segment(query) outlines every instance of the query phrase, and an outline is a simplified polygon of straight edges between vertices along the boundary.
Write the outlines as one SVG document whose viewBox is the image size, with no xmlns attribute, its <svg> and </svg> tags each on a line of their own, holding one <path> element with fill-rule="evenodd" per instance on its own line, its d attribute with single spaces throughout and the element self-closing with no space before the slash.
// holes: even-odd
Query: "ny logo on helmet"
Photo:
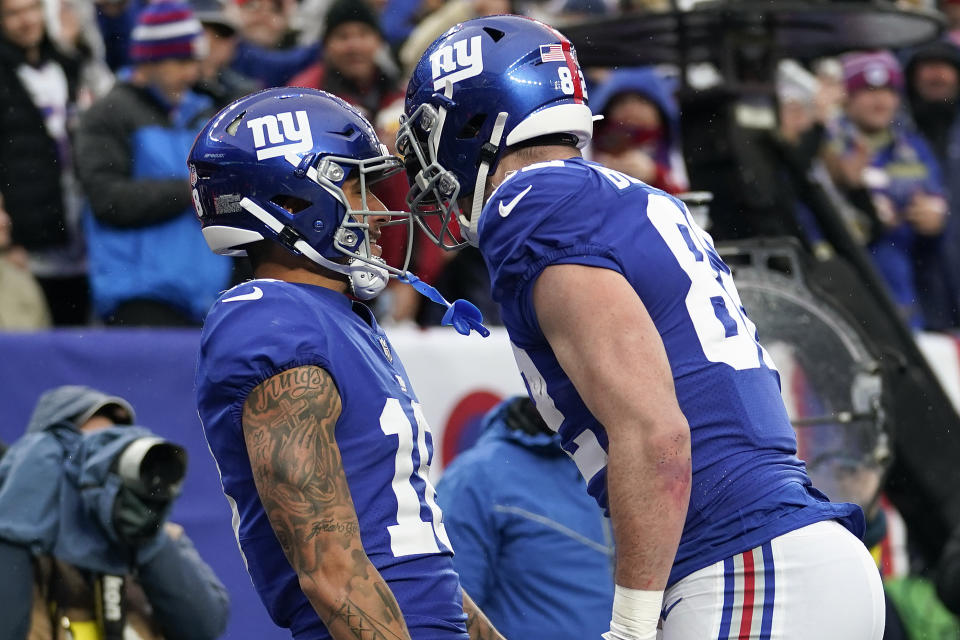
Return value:
<svg viewBox="0 0 960 640">
<path fill-rule="evenodd" d="M 312 135 L 306 111 L 301 110 L 294 113 L 288 112 L 280 113 L 276 115 L 267 115 L 247 121 L 247 126 L 252 132 L 258 160 L 281 156 L 292 155 L 308 151 L 313 147 Z M 296 115 L 296 125 L 293 119 Z"/>
<path fill-rule="evenodd" d="M 448 81 L 452 84 L 478 75 L 483 71 L 482 46 L 482 37 L 478 35 L 466 40 L 461 40 L 445 45 L 429 56 L 432 67 L 432 75 L 434 82 L 434 90 L 440 89 Z"/>
</svg>

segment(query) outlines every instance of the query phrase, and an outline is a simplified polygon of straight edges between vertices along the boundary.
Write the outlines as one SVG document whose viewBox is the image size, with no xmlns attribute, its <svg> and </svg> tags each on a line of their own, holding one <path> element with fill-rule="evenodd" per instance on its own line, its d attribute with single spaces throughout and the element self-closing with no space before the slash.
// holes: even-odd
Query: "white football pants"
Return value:
<svg viewBox="0 0 960 640">
<path fill-rule="evenodd" d="M 665 592 L 659 640 L 882 640 L 886 608 L 879 571 L 864 544 L 836 521 L 830 520 L 813 524 L 780 536 L 765 544 L 697 571 L 672 586 Z"/>
</svg>

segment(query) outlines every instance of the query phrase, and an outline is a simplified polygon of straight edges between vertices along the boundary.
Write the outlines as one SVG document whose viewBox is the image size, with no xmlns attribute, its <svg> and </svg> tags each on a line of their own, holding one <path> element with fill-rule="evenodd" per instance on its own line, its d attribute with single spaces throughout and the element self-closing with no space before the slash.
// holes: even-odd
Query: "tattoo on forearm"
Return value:
<svg viewBox="0 0 960 640">
<path fill-rule="evenodd" d="M 339 393 L 330 375 L 320 367 L 304 366 L 281 373 L 260 384 L 249 395 L 244 406 L 243 429 L 255 482 L 264 509 L 289 562 L 311 593 L 330 593 L 322 574 L 321 559 L 332 551 L 346 555 L 347 578 L 337 599 L 311 598 L 311 602 L 336 639 L 353 638 L 359 640 L 410 640 L 404 620 L 392 592 L 372 565 L 362 546 L 359 525 L 335 437 L 336 423 L 341 410 Z"/>
<path fill-rule="evenodd" d="M 263 506 L 293 567 L 298 573 L 317 570 L 322 544 L 339 543 L 346 549 L 355 544 L 359 528 L 333 433 L 340 410 L 339 394 L 329 374 L 317 367 L 298 367 L 279 374 L 263 382 L 252 391 L 245 404 L 243 425 L 253 472 Z"/>
<path fill-rule="evenodd" d="M 322 521 L 313 523 L 309 533 L 305 539 L 309 540 L 313 538 L 321 532 L 333 532 L 348 535 L 359 535 L 359 526 L 357 522 L 340 522 L 329 519 L 325 519 Z"/>
<path fill-rule="evenodd" d="M 392 620 L 398 620 L 402 618 L 402 614 L 399 610 L 396 600 L 392 593 L 386 585 L 375 584 L 374 587 L 386 611 L 392 618 L 388 622 Z"/>
<path fill-rule="evenodd" d="M 335 613 L 335 617 L 343 621 L 346 625 L 353 637 L 359 640 L 403 640 L 402 636 L 397 635 L 383 623 L 377 620 L 348 598 Z"/>
</svg>

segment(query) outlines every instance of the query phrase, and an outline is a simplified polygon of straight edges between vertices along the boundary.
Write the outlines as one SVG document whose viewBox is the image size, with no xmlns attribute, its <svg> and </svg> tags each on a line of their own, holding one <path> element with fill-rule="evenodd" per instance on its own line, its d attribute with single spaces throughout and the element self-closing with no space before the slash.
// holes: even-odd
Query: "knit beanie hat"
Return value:
<svg viewBox="0 0 960 640">
<path fill-rule="evenodd" d="M 897 59 L 889 51 L 877 51 L 866 53 L 852 53 L 843 56 L 841 60 L 847 94 L 851 95 L 860 90 L 870 88 L 887 88 L 899 91 L 903 86 L 903 75 L 901 67 Z"/>
<path fill-rule="evenodd" d="M 204 55 L 204 40 L 202 27 L 188 4 L 174 0 L 161 0 L 146 6 L 138 15 L 136 23 L 131 35 L 129 55 L 132 63 L 156 62 L 168 59 L 197 59 Z"/>
<path fill-rule="evenodd" d="M 382 33 L 377 15 L 373 9 L 363 0 L 335 0 L 330 7 L 325 17 L 324 30 L 322 39 L 326 40 L 331 32 L 341 25 L 352 22 L 359 22 L 370 26 L 379 33 Z"/>
</svg>

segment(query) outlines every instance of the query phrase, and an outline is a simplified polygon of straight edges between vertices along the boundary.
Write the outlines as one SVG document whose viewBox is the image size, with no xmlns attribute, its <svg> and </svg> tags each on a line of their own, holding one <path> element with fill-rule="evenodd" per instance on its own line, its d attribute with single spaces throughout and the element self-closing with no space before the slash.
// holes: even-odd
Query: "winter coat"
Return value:
<svg viewBox="0 0 960 640">
<path fill-rule="evenodd" d="M 484 418 L 484 431 L 475 446 L 458 456 L 446 470 L 437 487 L 445 528 L 456 551 L 454 563 L 464 589 L 491 620 L 494 625 L 506 638 L 549 638 L 553 640 L 578 640 L 598 637 L 609 628 L 609 614 L 613 596 L 612 539 L 608 524 L 596 502 L 587 494 L 585 483 L 574 462 L 562 451 L 557 434 L 540 433 L 532 435 L 506 425 L 506 401 L 493 410 Z"/>
<path fill-rule="evenodd" d="M 0 192 L 13 223 L 13 241 L 29 250 L 63 246 L 68 242 L 64 197 L 61 181 L 62 165 L 57 142 L 49 135 L 44 118 L 18 76 L 17 69 L 26 62 L 23 51 L 0 37 Z M 72 104 L 76 96 L 79 67 L 76 61 L 57 51 L 49 40 L 45 39 L 41 46 L 41 62 L 52 61 L 61 67 L 66 78 L 68 89 L 68 102 Z"/>
<path fill-rule="evenodd" d="M 136 299 L 155 300 L 175 307 L 199 322 L 221 291 L 227 288 L 232 262 L 226 257 L 213 255 L 205 243 L 193 209 L 186 158 L 196 136 L 213 110 L 211 99 L 187 92 L 178 108 L 172 110 L 151 89 L 120 82 L 104 98 L 92 105 L 82 118 L 76 135 L 77 170 L 91 205 L 85 220 L 94 308 L 101 317 L 109 316 L 121 303 Z"/>
</svg>

